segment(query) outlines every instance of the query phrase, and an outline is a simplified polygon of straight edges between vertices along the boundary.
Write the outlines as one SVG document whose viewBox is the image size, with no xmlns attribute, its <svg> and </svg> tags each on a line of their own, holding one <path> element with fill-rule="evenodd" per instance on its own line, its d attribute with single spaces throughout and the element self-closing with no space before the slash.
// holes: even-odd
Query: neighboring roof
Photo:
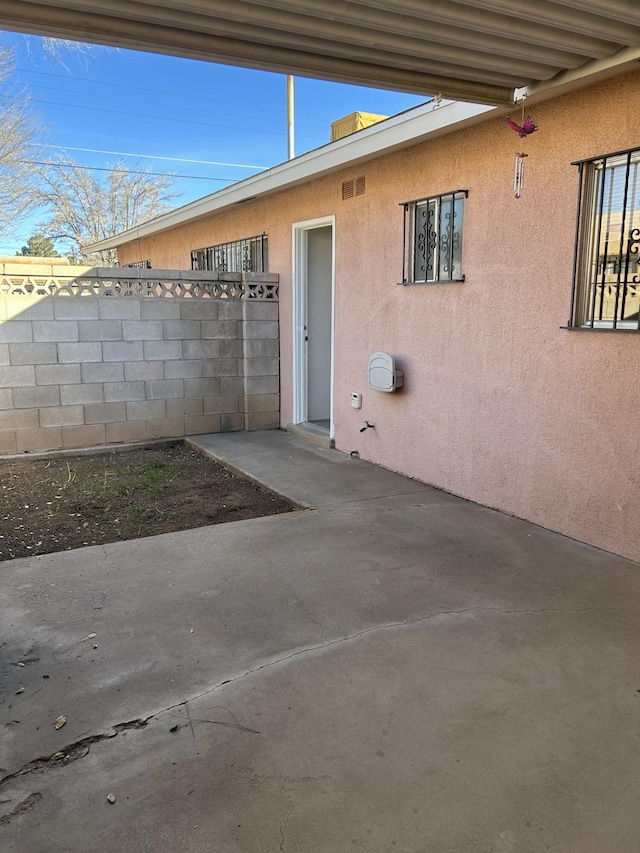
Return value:
<svg viewBox="0 0 640 853">
<path fill-rule="evenodd" d="M 463 100 L 506 105 L 513 100 L 514 89 L 539 85 L 593 62 L 610 61 L 640 47 L 640 2 L 634 0 L 398 0 L 155 0 L 1 0 L 0 28 L 176 55 L 267 70 Z"/>
</svg>

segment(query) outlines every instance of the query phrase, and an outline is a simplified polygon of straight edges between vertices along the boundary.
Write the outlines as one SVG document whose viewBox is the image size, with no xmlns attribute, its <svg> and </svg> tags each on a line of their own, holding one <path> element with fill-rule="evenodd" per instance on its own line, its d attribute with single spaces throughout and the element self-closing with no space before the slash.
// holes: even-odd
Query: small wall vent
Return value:
<svg viewBox="0 0 640 853">
<path fill-rule="evenodd" d="M 351 199 L 355 196 L 361 195 L 365 193 L 365 176 L 359 176 L 359 177 L 345 181 L 342 185 L 342 196 L 343 200 Z"/>
</svg>

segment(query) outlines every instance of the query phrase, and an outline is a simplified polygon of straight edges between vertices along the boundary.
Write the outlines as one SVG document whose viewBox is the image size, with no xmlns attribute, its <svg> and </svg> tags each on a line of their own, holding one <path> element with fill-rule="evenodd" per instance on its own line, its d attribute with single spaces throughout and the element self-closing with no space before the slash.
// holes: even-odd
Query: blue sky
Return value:
<svg viewBox="0 0 640 853">
<path fill-rule="evenodd" d="M 102 168 L 119 159 L 117 154 L 97 152 L 121 152 L 137 156 L 125 157 L 130 167 L 177 173 L 175 191 L 183 193 L 175 203 L 179 206 L 287 159 L 286 75 L 277 74 L 141 52 L 95 47 L 87 53 L 63 52 L 61 63 L 45 56 L 38 38 L 0 32 L 0 42 L 14 47 L 16 64 L 15 83 L 29 89 L 33 108 L 46 129 L 41 138 L 49 155 L 67 152 L 77 163 Z M 423 102 L 424 97 L 295 77 L 295 147 L 297 155 L 328 142 L 331 122 L 356 110 L 391 115 Z M 14 254 L 35 230 L 38 215 L 23 225 L 15 238 L 0 234 L 0 254 Z"/>
</svg>

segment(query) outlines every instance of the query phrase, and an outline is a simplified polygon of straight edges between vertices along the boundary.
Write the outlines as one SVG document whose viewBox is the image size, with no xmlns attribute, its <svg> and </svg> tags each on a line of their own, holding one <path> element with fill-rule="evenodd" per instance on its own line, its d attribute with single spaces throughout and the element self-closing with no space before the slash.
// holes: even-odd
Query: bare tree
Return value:
<svg viewBox="0 0 640 853">
<path fill-rule="evenodd" d="M 16 226 L 33 207 L 34 174 L 33 168 L 28 161 L 33 159 L 34 153 L 33 142 L 41 131 L 36 120 L 30 112 L 28 98 L 24 90 L 16 88 L 11 81 L 13 66 L 12 51 L 0 44 L 0 232 L 5 236 L 15 233 Z"/>
<path fill-rule="evenodd" d="M 35 62 L 42 60 L 67 68 L 66 62 L 70 57 L 81 58 L 85 60 L 87 65 L 97 51 L 106 50 L 118 52 L 119 48 L 113 48 L 75 40 L 22 34 L 24 46 L 30 58 Z"/>
<path fill-rule="evenodd" d="M 48 210 L 50 216 L 38 227 L 54 241 L 62 242 L 67 253 L 92 263 L 109 266 L 117 263 L 117 249 L 86 256 L 82 252 L 82 246 L 110 237 L 155 217 L 168 210 L 178 194 L 170 192 L 174 182 L 173 176 L 152 174 L 148 170 L 132 167 L 121 160 L 102 172 L 83 167 L 66 157 L 60 157 L 50 161 L 39 171 L 38 202 Z"/>
<path fill-rule="evenodd" d="M 46 37 L 41 37 L 41 48 L 44 56 L 53 60 L 57 63 L 65 67 L 65 62 L 66 54 L 74 54 L 88 57 L 99 48 L 97 45 L 82 42 L 75 40 Z"/>
</svg>

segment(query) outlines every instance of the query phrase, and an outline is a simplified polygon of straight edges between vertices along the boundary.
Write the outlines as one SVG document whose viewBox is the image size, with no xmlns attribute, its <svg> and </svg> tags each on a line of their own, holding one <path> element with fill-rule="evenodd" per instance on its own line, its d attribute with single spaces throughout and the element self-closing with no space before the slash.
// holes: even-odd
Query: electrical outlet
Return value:
<svg viewBox="0 0 640 853">
<path fill-rule="evenodd" d="M 362 405 L 362 394 L 353 392 L 350 396 L 350 403 L 352 408 L 357 409 L 361 409 Z"/>
</svg>

